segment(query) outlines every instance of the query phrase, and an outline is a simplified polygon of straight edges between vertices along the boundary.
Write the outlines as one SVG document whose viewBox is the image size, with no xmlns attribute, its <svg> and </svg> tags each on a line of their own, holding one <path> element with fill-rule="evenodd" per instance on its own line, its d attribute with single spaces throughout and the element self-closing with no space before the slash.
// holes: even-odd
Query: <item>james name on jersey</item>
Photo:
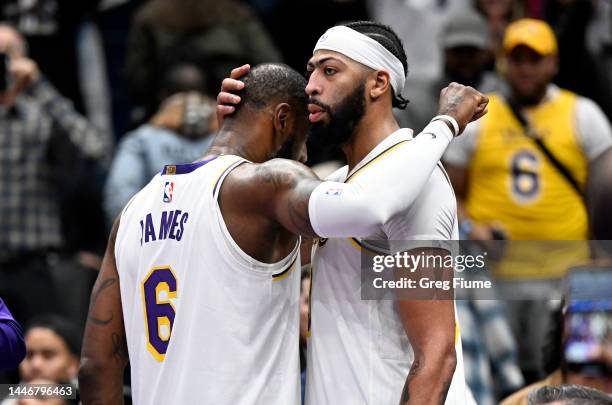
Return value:
<svg viewBox="0 0 612 405">
<path fill-rule="evenodd" d="M 154 219 L 153 214 L 149 213 L 142 219 L 140 221 L 141 233 L 140 244 L 151 242 L 158 240 L 172 239 L 177 241 L 181 240 L 184 234 L 184 229 L 190 213 L 177 210 L 162 211 L 160 217 L 156 222 Z M 159 224 L 156 228 L 155 224 Z"/>
</svg>

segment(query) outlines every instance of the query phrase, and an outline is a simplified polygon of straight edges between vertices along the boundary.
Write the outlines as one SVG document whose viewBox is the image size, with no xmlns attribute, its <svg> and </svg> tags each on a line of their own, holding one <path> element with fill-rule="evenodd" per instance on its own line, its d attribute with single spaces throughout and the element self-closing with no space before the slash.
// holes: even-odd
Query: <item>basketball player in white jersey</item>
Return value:
<svg viewBox="0 0 612 405">
<path fill-rule="evenodd" d="M 308 405 L 359 404 L 459 404 L 474 403 L 464 380 L 461 347 L 452 301 L 361 301 L 360 254 L 362 249 L 380 251 L 384 240 L 458 240 L 455 196 L 441 164 L 434 171 L 421 193 L 411 204 L 390 213 L 386 221 L 366 235 L 370 246 L 359 237 L 320 239 L 313 252 L 310 337 L 308 347 L 306 401 Z M 330 176 L 329 180 L 350 183 L 360 180 L 365 189 L 382 180 L 368 172 L 391 165 L 395 155 L 411 137 L 411 130 L 399 129 L 391 107 L 404 108 L 407 102 L 400 96 L 407 71 L 406 59 L 401 42 L 390 28 L 373 22 L 356 22 L 328 30 L 319 40 L 308 64 L 309 80 L 307 88 L 313 136 L 319 144 L 340 145 L 349 164 Z M 230 93 L 244 88 L 241 83 L 226 78 L 219 96 L 218 116 L 231 114 L 235 95 Z M 399 190 L 412 182 L 414 172 L 406 171 L 384 185 Z M 336 230 L 325 226 L 313 228 L 319 236 L 330 237 Z M 310 212 L 328 216 L 337 215 L 334 211 L 321 212 L 312 198 Z M 378 82 L 390 78 L 383 98 Z M 248 70 L 246 66 L 233 71 L 233 79 Z"/>
<path fill-rule="evenodd" d="M 94 289 L 84 341 L 80 379 L 84 404 L 121 402 L 121 375 L 129 356 L 132 374 L 132 393 L 135 404 L 299 404 L 298 332 L 299 264 L 299 235 L 316 236 L 314 229 L 333 229 L 330 237 L 367 236 L 388 220 L 389 213 L 406 207 L 414 200 L 452 138 L 455 124 L 461 128 L 486 112 L 486 98 L 471 88 L 452 84 L 442 96 L 442 110 L 450 116 L 432 121 L 423 134 L 393 160 L 391 166 L 368 172 L 384 181 L 407 171 L 415 172 L 411 185 L 397 190 L 373 185 L 366 190 L 359 181 L 353 184 L 322 182 L 306 167 L 294 161 L 269 158 L 282 154 L 296 159 L 304 155 L 307 98 L 303 90 L 306 83 L 300 75 L 283 65 L 263 65 L 254 69 L 245 79 L 246 91 L 235 115 L 226 120 L 204 159 L 193 164 L 168 166 L 129 202 L 114 226 L 99 278 Z M 388 74 L 378 85 L 383 89 L 378 97 L 388 96 Z"/>
</svg>

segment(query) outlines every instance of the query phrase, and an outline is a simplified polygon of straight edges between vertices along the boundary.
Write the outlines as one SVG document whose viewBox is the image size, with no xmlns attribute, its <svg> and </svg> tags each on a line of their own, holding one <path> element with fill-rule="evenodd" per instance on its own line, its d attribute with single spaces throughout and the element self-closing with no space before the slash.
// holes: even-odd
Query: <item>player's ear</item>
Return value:
<svg viewBox="0 0 612 405">
<path fill-rule="evenodd" d="M 369 94 L 372 99 L 376 100 L 386 93 L 389 89 L 391 85 L 390 81 L 390 77 L 388 73 L 384 71 L 374 71 L 372 74 L 370 81 L 369 79 L 370 85 Z"/>
<path fill-rule="evenodd" d="M 275 133 L 279 134 L 283 138 L 279 141 L 284 142 L 289 134 L 291 133 L 293 125 L 293 118 L 292 109 L 290 105 L 286 103 L 282 103 L 277 105 L 274 111 L 273 126 L 274 124 Z"/>
</svg>

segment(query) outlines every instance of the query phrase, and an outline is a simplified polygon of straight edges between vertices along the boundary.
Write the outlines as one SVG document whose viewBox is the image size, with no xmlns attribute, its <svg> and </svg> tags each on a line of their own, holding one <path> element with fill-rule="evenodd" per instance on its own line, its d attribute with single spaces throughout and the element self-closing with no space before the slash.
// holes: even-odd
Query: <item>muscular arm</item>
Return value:
<svg viewBox="0 0 612 405">
<path fill-rule="evenodd" d="M 234 199 L 244 201 L 243 208 L 249 212 L 255 211 L 276 221 L 289 231 L 308 237 L 364 237 L 370 235 L 397 212 L 410 206 L 426 183 L 452 137 L 449 128 L 443 122 L 437 122 L 411 141 L 399 147 L 383 157 L 385 163 L 375 162 L 348 183 L 321 182 L 311 170 L 297 162 L 277 159 L 258 165 L 240 180 L 233 178 L 231 182 L 240 181 L 234 188 Z M 411 175 L 406 182 L 406 173 Z"/>
<path fill-rule="evenodd" d="M 239 167 L 229 175 L 222 188 L 224 206 L 228 205 L 224 201 L 232 204 L 241 212 L 255 214 L 278 224 L 293 233 L 312 238 L 317 236 L 312 228 L 308 214 L 308 204 L 311 193 L 321 182 L 315 174 L 307 167 L 295 161 L 280 159 L 274 159 L 261 164 Z"/>
<path fill-rule="evenodd" d="M 79 384 L 83 405 L 123 404 L 123 374 L 128 361 L 128 357 L 119 286 L 119 277 L 116 266 L 114 251 L 119 219 L 113 226 L 100 272 L 92 292 L 89 312 L 85 329 L 79 374 Z"/>
<path fill-rule="evenodd" d="M 273 219 L 289 231 L 308 237 L 365 237 L 371 234 L 397 212 L 410 206 L 424 186 L 453 136 L 450 127 L 453 122 L 432 121 L 416 139 L 386 155 L 384 165 L 373 163 L 354 180 L 349 183 L 319 182 L 314 174 L 304 166 L 293 164 L 278 165 L 272 162 L 259 165 L 256 175 L 251 176 L 233 197 L 245 200 L 243 209 L 266 213 L 266 219 Z M 441 91 L 439 114 L 452 116 L 461 134 L 467 123 L 478 119 L 487 113 L 488 98 L 469 87 L 452 83 Z M 218 98 L 218 116 L 231 113 L 231 107 L 223 104 L 236 104 L 240 98 L 228 92 L 243 88 L 244 84 L 234 79 L 249 70 L 247 65 L 232 71 L 232 77 L 224 80 Z"/>
<path fill-rule="evenodd" d="M 410 207 L 420 193 L 452 138 L 451 130 L 443 122 L 437 121 L 430 124 L 418 135 L 412 141 L 404 143 L 389 151 L 356 173 L 345 183 L 324 182 L 313 192 L 309 204 L 309 212 L 313 228 L 320 237 L 366 237 L 376 231 L 394 215 Z"/>
<path fill-rule="evenodd" d="M 440 405 L 444 404 L 456 366 L 455 339 L 455 318 L 453 301 L 451 295 L 447 299 L 399 300 L 397 306 L 399 315 L 413 348 L 414 360 L 401 394 L 400 405 L 425 404 Z M 452 280 L 453 269 L 435 269 L 437 276 L 427 273 L 432 270 L 420 268 L 416 272 L 419 276 L 447 280 Z M 427 255 L 439 255 L 444 256 L 449 253 L 443 249 L 429 249 L 425 251 Z M 444 295 L 449 295 L 449 291 L 442 291 Z M 417 254 L 424 250 L 419 249 Z"/>
</svg>

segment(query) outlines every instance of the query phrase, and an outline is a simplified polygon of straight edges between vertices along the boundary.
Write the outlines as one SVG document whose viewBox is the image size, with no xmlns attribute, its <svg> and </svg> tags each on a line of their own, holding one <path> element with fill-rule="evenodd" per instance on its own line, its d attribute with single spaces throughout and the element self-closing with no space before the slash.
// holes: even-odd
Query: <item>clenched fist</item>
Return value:
<svg viewBox="0 0 612 405">
<path fill-rule="evenodd" d="M 463 132 L 467 124 L 478 119 L 487 113 L 488 98 L 483 94 L 471 87 L 452 82 L 440 92 L 440 97 L 438 114 L 451 116 L 456 120 L 459 125 L 459 134 Z"/>
</svg>

